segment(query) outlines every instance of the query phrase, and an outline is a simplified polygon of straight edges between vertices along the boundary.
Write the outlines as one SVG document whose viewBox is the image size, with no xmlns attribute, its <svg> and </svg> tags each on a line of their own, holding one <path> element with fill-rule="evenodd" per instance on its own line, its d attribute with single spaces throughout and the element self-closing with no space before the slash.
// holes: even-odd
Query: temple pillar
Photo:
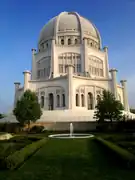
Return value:
<svg viewBox="0 0 135 180">
<path fill-rule="evenodd" d="M 24 93 L 28 88 L 29 90 L 29 82 L 31 79 L 31 72 L 29 71 L 25 71 L 23 72 L 24 76 Z"/>
<path fill-rule="evenodd" d="M 85 38 L 83 39 L 82 50 L 82 73 L 83 71 L 86 75 L 86 71 L 87 73 L 89 71 L 88 62 L 88 58 L 87 45 L 87 38 Z"/>
<path fill-rule="evenodd" d="M 71 65 L 67 65 L 68 70 L 67 68 L 68 83 L 68 91 L 67 95 L 68 99 L 68 109 L 72 109 L 73 102 L 75 101 L 72 99 L 76 97 L 73 97 L 73 72 L 74 66 L 70 64 Z"/>
<path fill-rule="evenodd" d="M 125 111 L 129 111 L 128 97 L 127 88 L 127 81 L 126 80 L 122 80 L 120 81 L 123 88 L 123 101 L 124 109 Z"/>
<path fill-rule="evenodd" d="M 57 66 L 55 66 L 56 60 L 59 59 L 55 57 L 55 39 L 52 39 L 51 48 L 51 68 L 50 72 L 51 78 L 56 77 L 57 71 Z"/>
<path fill-rule="evenodd" d="M 105 53 L 105 72 L 104 73 L 105 77 L 109 78 L 109 68 L 108 55 L 108 47 L 105 46 L 103 49 Z"/>
<path fill-rule="evenodd" d="M 112 79 L 112 88 L 111 88 L 114 95 L 116 99 L 118 99 L 117 92 L 117 80 L 116 76 L 117 70 L 115 69 L 111 69 L 110 71 Z"/>
<path fill-rule="evenodd" d="M 15 88 L 14 102 L 14 107 L 15 109 L 18 98 L 18 94 L 17 94 L 20 87 L 20 82 L 14 82 Z"/>
<path fill-rule="evenodd" d="M 93 91 L 94 91 L 93 96 L 93 109 L 95 109 L 96 103 L 96 97 L 97 99 L 96 94 L 96 86 L 94 86 Z"/>
<path fill-rule="evenodd" d="M 37 78 L 37 70 L 35 57 L 36 51 L 36 49 L 32 49 L 31 52 L 32 50 L 32 69 L 31 78 L 32 80 L 36 80 Z"/>
</svg>

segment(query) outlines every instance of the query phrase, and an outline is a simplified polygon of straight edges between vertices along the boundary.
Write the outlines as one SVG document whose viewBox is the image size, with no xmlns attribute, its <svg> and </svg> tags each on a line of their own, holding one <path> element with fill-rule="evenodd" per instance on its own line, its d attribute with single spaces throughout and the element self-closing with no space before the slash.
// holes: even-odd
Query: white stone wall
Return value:
<svg viewBox="0 0 135 180">
<path fill-rule="evenodd" d="M 82 92 L 80 91 L 84 91 L 85 101 L 85 107 L 81 107 L 84 109 L 84 108 L 87 109 L 88 107 L 87 108 L 88 93 L 92 93 L 93 97 L 93 106 L 95 107 L 97 100 L 97 95 L 98 95 L 103 92 L 101 91 L 104 89 L 108 90 L 110 88 L 109 85 L 109 81 L 107 80 L 93 79 L 81 77 L 77 77 L 77 76 L 73 78 L 73 97 L 75 97 L 78 90 L 79 95 L 79 99 L 81 99 L 81 96 Z M 74 104 L 73 108 L 80 108 L 80 106 L 78 107 L 76 107 L 75 98 L 73 98 L 73 106 Z M 81 105 L 81 102 L 80 103 Z"/>
<path fill-rule="evenodd" d="M 57 78 L 44 81 L 30 81 L 30 88 L 31 90 L 36 92 L 38 94 L 39 104 L 41 101 L 41 95 L 44 91 L 45 104 L 43 109 L 46 110 L 48 110 L 48 96 L 51 92 L 53 94 L 54 100 L 54 110 L 60 109 L 64 109 L 68 107 L 67 102 L 68 102 L 67 97 L 67 92 L 68 94 L 67 89 L 68 89 L 67 84 L 67 77 L 65 76 L 66 77 Z M 57 105 L 56 98 L 57 94 L 61 95 L 60 96 L 60 105 L 58 108 Z M 65 95 L 65 107 L 62 106 L 62 96 L 63 92 Z M 57 93 L 57 91 L 61 91 L 59 92 Z"/>
</svg>

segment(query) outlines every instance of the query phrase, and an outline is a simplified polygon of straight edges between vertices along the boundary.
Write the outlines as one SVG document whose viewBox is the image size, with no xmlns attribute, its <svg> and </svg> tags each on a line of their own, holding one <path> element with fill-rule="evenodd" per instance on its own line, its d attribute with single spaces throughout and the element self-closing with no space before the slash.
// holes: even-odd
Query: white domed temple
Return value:
<svg viewBox="0 0 135 180">
<path fill-rule="evenodd" d="M 108 47 L 102 47 L 102 40 L 99 32 L 92 22 L 75 12 L 63 12 L 51 19 L 42 29 L 40 33 L 37 50 L 32 48 L 32 70 L 23 72 L 24 76 L 24 86 L 20 88 L 20 83 L 15 82 L 15 95 L 14 106 L 16 102 L 27 89 L 29 89 L 36 92 L 40 104 L 43 110 L 43 114 L 41 118 L 38 122 L 46 123 L 47 122 L 67 122 L 71 121 L 80 122 L 86 122 L 93 121 L 94 109 L 97 102 L 97 97 L 101 95 L 103 89 L 109 90 L 114 93 L 116 99 L 120 100 L 124 106 L 125 113 L 132 115 L 129 111 L 129 108 L 127 92 L 127 85 L 126 80 L 121 80 L 121 84 L 117 84 L 117 71 L 115 68 L 109 69 L 108 58 Z"/>
</svg>

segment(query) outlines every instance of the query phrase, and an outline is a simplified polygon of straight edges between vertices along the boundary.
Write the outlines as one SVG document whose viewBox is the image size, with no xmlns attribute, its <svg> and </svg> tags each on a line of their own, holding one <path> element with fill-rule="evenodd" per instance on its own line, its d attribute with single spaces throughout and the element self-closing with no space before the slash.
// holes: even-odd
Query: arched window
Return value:
<svg viewBox="0 0 135 180">
<path fill-rule="evenodd" d="M 76 38 L 75 40 L 75 44 L 78 44 L 78 40 Z"/>
<path fill-rule="evenodd" d="M 46 43 L 46 47 L 48 48 L 48 43 Z"/>
<path fill-rule="evenodd" d="M 62 94 L 62 106 L 65 107 L 65 94 Z"/>
<path fill-rule="evenodd" d="M 93 44 L 93 43 L 91 42 L 90 44 L 92 48 Z"/>
<path fill-rule="evenodd" d="M 60 95 L 57 95 L 57 107 L 60 107 Z"/>
<path fill-rule="evenodd" d="M 84 95 L 82 93 L 81 98 L 81 104 L 83 108 L 84 106 Z"/>
<path fill-rule="evenodd" d="M 61 39 L 61 45 L 64 45 L 64 39 Z"/>
<path fill-rule="evenodd" d="M 41 96 L 41 108 L 45 107 L 44 106 L 44 96 Z"/>
<path fill-rule="evenodd" d="M 68 45 L 72 44 L 71 43 L 71 39 L 68 39 Z"/>
<path fill-rule="evenodd" d="M 79 96 L 80 95 L 76 94 L 76 106 L 79 106 Z"/>
<path fill-rule="evenodd" d="M 88 93 L 88 110 L 94 109 L 93 108 L 93 97 L 92 93 Z"/>
</svg>

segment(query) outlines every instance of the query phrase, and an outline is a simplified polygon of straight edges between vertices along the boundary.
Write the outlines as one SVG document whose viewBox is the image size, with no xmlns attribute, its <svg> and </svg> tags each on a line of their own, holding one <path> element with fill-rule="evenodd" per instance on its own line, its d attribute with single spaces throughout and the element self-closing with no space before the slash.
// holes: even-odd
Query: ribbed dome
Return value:
<svg viewBox="0 0 135 180">
<path fill-rule="evenodd" d="M 66 14 L 61 15 L 58 23 L 58 31 L 62 31 L 65 30 L 63 31 L 70 30 L 75 30 L 79 31 L 80 29 L 79 25 L 79 21 L 78 21 L 76 16 L 74 14 L 68 13 L 64 13 Z"/>
<path fill-rule="evenodd" d="M 69 32 L 71 33 L 75 32 L 80 34 L 82 38 L 89 36 L 91 36 L 99 40 L 99 42 L 101 42 L 100 35 L 98 31 L 94 25 L 88 20 L 85 18 L 81 16 L 77 13 L 73 12 L 62 12 L 57 16 L 51 19 L 43 28 L 40 33 L 39 42 L 47 40 L 54 38 L 54 40 L 59 32 L 64 33 Z"/>
</svg>

